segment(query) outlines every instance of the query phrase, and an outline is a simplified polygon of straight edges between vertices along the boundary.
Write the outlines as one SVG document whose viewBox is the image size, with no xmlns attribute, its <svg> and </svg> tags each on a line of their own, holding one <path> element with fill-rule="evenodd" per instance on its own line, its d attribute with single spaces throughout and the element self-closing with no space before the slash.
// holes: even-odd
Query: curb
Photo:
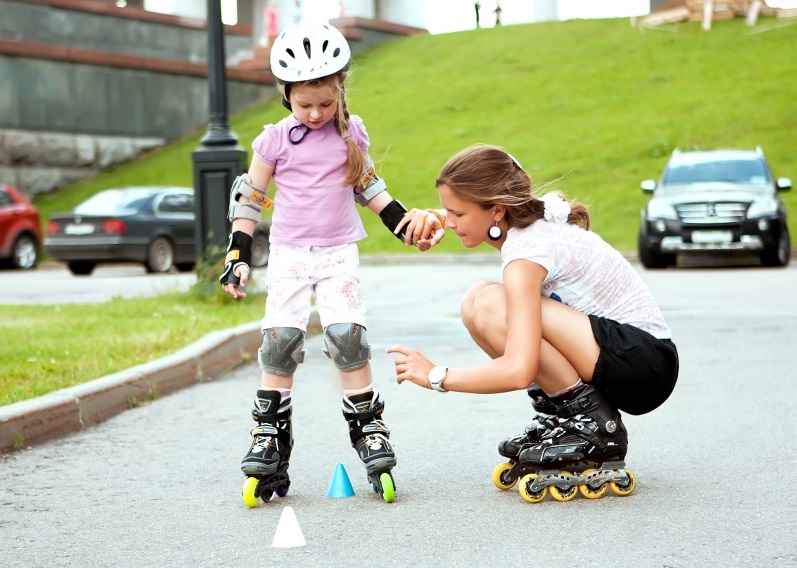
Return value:
<svg viewBox="0 0 797 568">
<path fill-rule="evenodd" d="M 173 354 L 88 382 L 0 408 L 0 454 L 81 430 L 102 422 L 120 413 L 181 389 L 217 379 L 239 366 L 254 359 L 262 343 L 260 320 L 229 329 L 213 332 Z M 313 312 L 308 325 L 308 334 L 320 327 L 317 313 Z"/>
<path fill-rule="evenodd" d="M 89 427 L 128 409 L 160 396 L 219 377 L 255 356 L 262 342 L 259 321 L 227 330 L 210 333 L 194 343 L 171 355 L 85 383 L 50 393 L 40 397 L 0 407 L 0 452 L 5 452 Z"/>
</svg>

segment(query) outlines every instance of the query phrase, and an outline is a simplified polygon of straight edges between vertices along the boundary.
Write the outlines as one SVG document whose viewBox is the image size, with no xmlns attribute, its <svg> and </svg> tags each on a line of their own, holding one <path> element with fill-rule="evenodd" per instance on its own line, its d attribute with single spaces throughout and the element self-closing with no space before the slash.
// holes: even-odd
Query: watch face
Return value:
<svg viewBox="0 0 797 568">
<path fill-rule="evenodd" d="M 438 366 L 439 367 L 435 367 L 430 371 L 429 376 L 430 383 L 439 384 L 446 378 L 447 368 Z"/>
</svg>

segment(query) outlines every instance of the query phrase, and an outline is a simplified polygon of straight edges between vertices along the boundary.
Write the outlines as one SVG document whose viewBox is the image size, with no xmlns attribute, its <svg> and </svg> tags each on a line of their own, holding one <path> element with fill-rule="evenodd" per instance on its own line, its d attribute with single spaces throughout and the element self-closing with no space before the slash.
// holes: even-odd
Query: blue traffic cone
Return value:
<svg viewBox="0 0 797 568">
<path fill-rule="evenodd" d="M 355 495 L 351 482 L 342 463 L 337 463 L 333 476 L 332 476 L 326 496 L 335 498 L 350 497 Z"/>
</svg>

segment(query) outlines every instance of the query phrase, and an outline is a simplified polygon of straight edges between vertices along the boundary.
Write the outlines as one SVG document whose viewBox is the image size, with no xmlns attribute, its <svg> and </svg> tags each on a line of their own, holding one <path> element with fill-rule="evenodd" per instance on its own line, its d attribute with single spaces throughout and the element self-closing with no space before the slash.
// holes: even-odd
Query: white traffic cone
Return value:
<svg viewBox="0 0 797 568">
<path fill-rule="evenodd" d="M 282 512 L 271 546 L 277 548 L 283 548 L 298 547 L 306 545 L 306 542 L 293 509 L 291 506 L 285 506 Z"/>
</svg>

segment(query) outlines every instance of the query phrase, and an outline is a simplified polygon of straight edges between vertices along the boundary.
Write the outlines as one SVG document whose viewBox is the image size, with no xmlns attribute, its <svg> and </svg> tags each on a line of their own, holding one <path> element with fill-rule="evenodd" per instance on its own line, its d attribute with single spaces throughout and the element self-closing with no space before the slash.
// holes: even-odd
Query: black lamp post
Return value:
<svg viewBox="0 0 797 568">
<path fill-rule="evenodd" d="M 208 58 L 209 120 L 207 131 L 201 141 L 201 146 L 192 152 L 196 211 L 195 239 L 198 259 L 206 258 L 211 262 L 225 253 L 230 226 L 227 216 L 230 188 L 235 177 L 246 171 L 247 152 L 238 145 L 238 137 L 229 129 L 226 84 L 224 34 L 222 25 L 220 0 L 207 0 Z"/>
</svg>

